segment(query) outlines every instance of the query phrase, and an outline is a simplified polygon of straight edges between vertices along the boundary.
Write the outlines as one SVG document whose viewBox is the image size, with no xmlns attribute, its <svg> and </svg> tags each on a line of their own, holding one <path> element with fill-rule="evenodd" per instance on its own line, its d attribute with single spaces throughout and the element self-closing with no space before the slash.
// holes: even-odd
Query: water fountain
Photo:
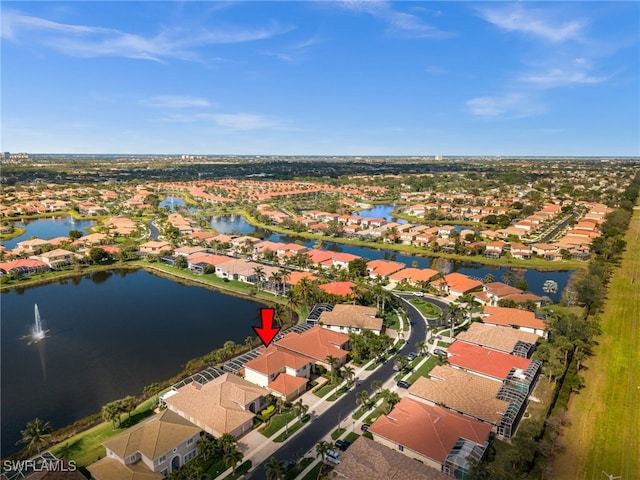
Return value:
<svg viewBox="0 0 640 480">
<path fill-rule="evenodd" d="M 35 318 L 34 325 L 32 326 L 30 338 L 32 343 L 36 343 L 44 339 L 48 330 L 44 330 L 42 326 L 41 320 L 37 304 L 35 304 L 34 309 L 35 314 Z"/>
</svg>

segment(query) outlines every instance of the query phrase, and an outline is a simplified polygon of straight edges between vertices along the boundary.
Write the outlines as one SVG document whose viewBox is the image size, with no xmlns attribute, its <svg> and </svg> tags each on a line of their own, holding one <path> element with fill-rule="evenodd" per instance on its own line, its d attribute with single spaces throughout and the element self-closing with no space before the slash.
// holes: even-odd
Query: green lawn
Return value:
<svg viewBox="0 0 640 480">
<path fill-rule="evenodd" d="M 345 440 L 351 443 L 355 442 L 360 436 L 360 435 L 354 432 L 350 432 L 346 435 Z"/>
<path fill-rule="evenodd" d="M 85 467 L 93 463 L 105 455 L 105 450 L 101 443 L 125 430 L 130 426 L 124 421 L 122 427 L 114 430 L 111 423 L 104 422 L 90 429 L 80 433 L 61 443 L 56 445 L 49 449 L 52 453 L 58 457 L 63 457 L 69 460 L 74 460 L 79 467 Z M 131 426 L 153 415 L 154 413 L 151 407 L 151 400 L 146 400 L 137 407 L 132 416 L 131 421 Z M 126 420 L 126 414 L 121 417 Z"/>
<path fill-rule="evenodd" d="M 274 440 L 274 442 L 279 443 L 283 442 L 294 434 L 306 423 L 310 420 L 310 415 L 305 415 L 302 420 L 295 423 L 288 428 L 288 433 L 284 432 L 277 436 Z"/>
<path fill-rule="evenodd" d="M 295 414 L 292 410 L 284 413 L 272 416 L 267 426 L 261 429 L 260 431 L 265 437 L 270 437 L 284 427 L 287 422 L 295 418 Z"/>
<path fill-rule="evenodd" d="M 311 470 L 304 476 L 302 480 L 317 480 L 321 467 L 322 469 L 323 463 L 321 462 L 314 466 L 312 470 Z"/>
<path fill-rule="evenodd" d="M 336 388 L 335 384 L 327 383 L 317 391 L 313 393 L 320 398 L 322 398 L 331 392 Z"/>
<path fill-rule="evenodd" d="M 345 428 L 340 428 L 335 430 L 331 433 L 331 437 L 334 441 L 338 439 L 346 430 Z"/>
<path fill-rule="evenodd" d="M 553 460 L 554 479 L 603 479 L 602 470 L 623 480 L 640 478 L 640 257 L 640 210 L 635 210 L 626 238 L 627 246 L 620 267 L 613 273 L 607 294 L 607 299 L 601 319 L 602 334 L 597 339 L 598 344 L 595 348 L 595 356 L 585 362 L 587 369 L 584 375 L 585 388 L 572 399 L 569 409 L 570 426 L 563 432 L 562 442 L 566 449 Z"/>
<path fill-rule="evenodd" d="M 420 377 L 424 377 L 428 376 L 429 372 L 437 365 L 437 360 L 435 356 L 431 356 L 426 362 L 407 378 L 408 383 L 412 384 Z"/>
<path fill-rule="evenodd" d="M 313 458 L 309 457 L 305 457 L 291 470 L 284 476 L 285 480 L 292 480 L 296 479 L 298 475 L 304 471 L 314 460 Z"/>
<path fill-rule="evenodd" d="M 442 316 L 442 310 L 436 305 L 420 298 L 415 298 L 408 301 L 419 310 L 422 315 L 428 318 L 436 318 Z"/>
</svg>

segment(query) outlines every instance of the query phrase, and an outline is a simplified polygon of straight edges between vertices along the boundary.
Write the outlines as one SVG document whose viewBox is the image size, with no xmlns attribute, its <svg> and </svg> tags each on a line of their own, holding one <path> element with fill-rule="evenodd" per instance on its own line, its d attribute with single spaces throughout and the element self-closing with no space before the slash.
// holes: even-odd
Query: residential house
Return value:
<svg viewBox="0 0 640 480">
<path fill-rule="evenodd" d="M 159 255 L 163 253 L 167 253 L 171 251 L 173 247 L 170 242 L 162 241 L 149 241 L 140 245 L 139 250 L 141 254 L 146 255 L 150 254 Z"/>
<path fill-rule="evenodd" d="M 337 366 L 340 367 L 346 363 L 349 346 L 349 336 L 345 334 L 326 329 L 316 326 L 301 333 L 291 332 L 286 335 L 275 343 L 276 346 L 310 358 L 317 364 L 330 368 L 330 366 L 327 361 L 327 357 L 331 356 L 337 359 Z"/>
<path fill-rule="evenodd" d="M 339 304 L 334 306 L 333 311 L 325 311 L 321 313 L 318 321 L 322 327 L 338 332 L 347 333 L 361 333 L 364 329 L 369 330 L 378 335 L 384 331 L 384 323 L 382 318 L 376 318 L 377 311 L 375 307 L 370 307 L 348 304 Z"/>
<path fill-rule="evenodd" d="M 107 440 L 103 444 L 106 450 L 105 457 L 90 465 L 88 469 L 94 480 L 108 480 L 124 478 L 133 479 L 160 479 L 177 470 L 197 455 L 197 444 L 200 437 L 201 429 L 171 410 L 166 410 L 144 421 Z"/>
<path fill-rule="evenodd" d="M 487 324 L 513 327 L 547 338 L 547 334 L 548 326 L 546 322 L 536 317 L 534 313 L 529 311 L 515 308 L 506 308 L 494 306 L 485 306 L 482 321 Z"/>
<path fill-rule="evenodd" d="M 268 390 L 231 373 L 226 373 L 204 384 L 194 381 L 163 395 L 163 402 L 167 405 L 168 410 L 196 425 L 206 432 L 218 438 L 225 433 L 229 433 L 237 438 L 252 430 L 254 415 L 260 412 L 266 405 L 265 399 L 270 394 Z"/>
<path fill-rule="evenodd" d="M 269 389 L 274 395 L 290 401 L 305 392 L 307 382 L 311 375 L 313 360 L 306 356 L 281 348 L 276 345 L 272 345 L 259 351 L 260 355 L 244 364 L 244 378 L 252 383 Z"/>
</svg>

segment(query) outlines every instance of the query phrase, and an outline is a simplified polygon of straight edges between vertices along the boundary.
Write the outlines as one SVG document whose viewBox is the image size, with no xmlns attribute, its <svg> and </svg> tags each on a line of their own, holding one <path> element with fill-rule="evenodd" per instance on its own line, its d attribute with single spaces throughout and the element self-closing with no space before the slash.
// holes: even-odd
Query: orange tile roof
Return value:
<svg viewBox="0 0 640 480">
<path fill-rule="evenodd" d="M 320 285 L 319 284 L 319 288 L 327 293 L 340 296 L 350 298 L 354 296 L 353 289 L 356 285 L 354 282 L 348 281 L 343 282 L 336 282 Z"/>
<path fill-rule="evenodd" d="M 483 320 L 486 323 L 490 323 L 499 325 L 525 327 L 541 330 L 547 330 L 548 327 L 546 322 L 540 319 L 536 318 L 534 313 L 526 310 L 511 308 L 485 306 Z"/>
<path fill-rule="evenodd" d="M 452 365 L 468 370 L 486 375 L 501 380 L 505 379 L 511 370 L 513 368 L 525 370 L 529 367 L 531 360 L 526 358 L 518 357 L 472 344 L 455 340 L 446 351 L 449 353 L 448 362 Z"/>
<path fill-rule="evenodd" d="M 286 281 L 287 284 L 292 285 L 297 285 L 303 278 L 307 278 L 311 281 L 317 280 L 317 276 L 309 272 L 303 271 L 289 271 L 289 277 Z"/>
<path fill-rule="evenodd" d="M 272 381 L 268 385 L 269 389 L 281 394 L 286 397 L 294 393 L 307 383 L 308 379 L 304 377 L 297 377 L 289 375 L 285 373 L 281 373 Z"/>
<path fill-rule="evenodd" d="M 440 406 L 433 406 L 404 397 L 389 414 L 380 416 L 369 428 L 374 437 L 380 436 L 442 464 L 458 439 L 462 437 L 482 445 L 487 440 L 492 427 L 488 424 L 469 418 Z"/>
<path fill-rule="evenodd" d="M 447 275 L 444 278 L 450 289 L 453 290 L 463 292 L 467 292 L 475 288 L 482 286 L 482 282 L 474 280 L 463 274 L 455 272 Z"/>
<path fill-rule="evenodd" d="M 286 335 L 281 339 L 277 341 L 275 345 L 300 354 L 308 356 L 316 361 L 325 362 L 326 357 L 330 355 L 344 361 L 348 353 L 347 351 L 342 349 L 341 345 L 345 344 L 349 339 L 350 336 L 316 326 L 306 331 L 301 333 L 292 332 Z"/>
<path fill-rule="evenodd" d="M 427 269 L 413 268 L 406 268 L 390 275 L 390 278 L 397 281 L 406 280 L 413 282 L 417 282 L 428 281 L 436 275 L 439 274 L 437 270 L 426 268 Z"/>
<path fill-rule="evenodd" d="M 378 259 L 367 262 L 367 268 L 372 275 L 379 275 L 384 277 L 388 276 L 405 268 L 405 264 L 398 262 L 383 260 Z"/>
<path fill-rule="evenodd" d="M 298 369 L 304 365 L 311 362 L 309 358 L 284 349 L 280 349 L 273 345 L 261 350 L 259 356 L 245 363 L 245 367 L 266 375 L 270 375 L 274 373 L 282 371 L 286 367 Z"/>
</svg>

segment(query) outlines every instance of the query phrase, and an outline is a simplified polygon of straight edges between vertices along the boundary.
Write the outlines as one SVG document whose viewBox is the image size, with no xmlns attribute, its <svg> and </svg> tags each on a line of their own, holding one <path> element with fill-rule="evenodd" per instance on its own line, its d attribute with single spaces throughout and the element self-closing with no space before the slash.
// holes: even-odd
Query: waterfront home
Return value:
<svg viewBox="0 0 640 480">
<path fill-rule="evenodd" d="M 405 268 L 405 264 L 403 263 L 379 259 L 367 262 L 367 270 L 370 278 L 374 279 L 379 277 L 386 280 L 390 277 L 390 275 L 401 270 Z"/>
<path fill-rule="evenodd" d="M 327 357 L 331 356 L 337 359 L 337 367 L 340 367 L 346 363 L 349 345 L 349 336 L 344 334 L 316 326 L 308 330 L 300 333 L 294 332 L 289 333 L 275 343 L 277 346 L 287 350 L 310 358 L 317 364 L 319 364 L 326 368 L 331 368 L 327 361 Z"/>
<path fill-rule="evenodd" d="M 144 421 L 107 440 L 103 444 L 106 450 L 106 456 L 87 467 L 94 480 L 133 479 L 160 479 L 177 470 L 197 455 L 197 443 L 200 437 L 201 429 L 171 410 L 166 410 Z"/>
<path fill-rule="evenodd" d="M 19 259 L 1 263 L 0 264 L 0 275 L 3 276 L 5 275 L 20 276 L 28 275 L 46 272 L 50 269 L 49 265 L 40 260 L 34 259 Z"/>
<path fill-rule="evenodd" d="M 272 394 L 289 401 L 294 399 L 306 391 L 306 385 L 312 370 L 313 360 L 306 356 L 281 348 L 276 345 L 272 345 L 259 351 L 260 355 L 244 364 L 244 377 L 247 381 L 270 390 Z"/>
<path fill-rule="evenodd" d="M 367 429 L 373 436 L 373 440 L 440 471 L 458 478 L 464 478 L 470 474 L 472 466 L 469 460 L 469 456 L 479 461 L 483 457 L 488 445 L 489 435 L 491 431 L 491 425 L 473 419 L 439 406 L 434 406 L 414 400 L 406 396 L 394 407 L 390 414 L 381 416 Z"/>
<path fill-rule="evenodd" d="M 536 317 L 534 313 L 529 311 L 515 308 L 506 308 L 495 306 L 485 306 L 482 321 L 487 324 L 507 326 L 520 329 L 527 332 L 531 332 L 546 338 L 548 326 L 546 322 Z"/>
<path fill-rule="evenodd" d="M 55 249 L 50 251 L 42 253 L 42 254 L 30 257 L 30 258 L 41 261 L 47 264 L 51 269 L 61 268 L 70 265 L 73 261 L 74 258 L 81 258 L 81 256 L 76 254 L 73 252 L 63 249 Z"/>
<path fill-rule="evenodd" d="M 318 320 L 322 327 L 338 332 L 360 334 L 364 329 L 369 330 L 379 336 L 384 330 L 383 318 L 376 318 L 377 310 L 375 307 L 371 307 L 348 304 L 339 304 L 334 306 L 333 311 L 326 311 L 322 312 Z"/>
<path fill-rule="evenodd" d="M 424 283 L 428 282 L 438 274 L 438 271 L 433 269 L 427 268 L 422 269 L 418 268 L 405 268 L 389 276 L 390 280 L 398 282 L 402 284 L 406 284 L 414 286 L 418 286 Z"/>
<path fill-rule="evenodd" d="M 151 254 L 158 255 L 162 253 L 166 253 L 170 252 L 173 248 L 172 244 L 168 242 L 164 241 L 149 241 L 144 243 L 139 246 L 139 252 L 144 255 Z"/>
<path fill-rule="evenodd" d="M 527 259 L 531 258 L 532 251 L 530 246 L 520 243 L 514 242 L 510 244 L 510 250 L 512 258 L 521 259 Z"/>
<path fill-rule="evenodd" d="M 206 254 L 207 250 L 206 248 L 193 246 L 185 246 L 174 249 L 174 255 L 180 255 L 185 257 L 196 256 L 202 256 Z"/>
<path fill-rule="evenodd" d="M 503 250 L 506 244 L 504 241 L 496 240 L 498 241 L 493 241 L 486 244 L 485 253 L 485 257 L 496 258 L 500 258 L 503 252 Z"/>
<path fill-rule="evenodd" d="M 25 252 L 30 253 L 34 253 L 38 251 L 43 247 L 49 245 L 48 241 L 37 238 L 30 239 L 17 243 L 16 250 Z"/>
<path fill-rule="evenodd" d="M 444 276 L 444 278 L 433 281 L 432 284 L 443 292 L 458 297 L 477 289 L 482 286 L 482 282 L 472 279 L 466 275 L 455 272 Z"/>
<path fill-rule="evenodd" d="M 105 222 L 105 226 L 109 229 L 109 232 L 116 235 L 127 236 L 131 235 L 136 232 L 137 227 L 135 222 L 128 218 L 122 217 L 115 217 Z"/>
<path fill-rule="evenodd" d="M 252 430 L 254 415 L 258 413 L 266 406 L 266 397 L 270 394 L 268 390 L 231 373 L 226 373 L 203 384 L 196 381 L 191 382 L 176 390 L 172 390 L 163 396 L 163 401 L 171 412 L 196 425 L 201 429 L 218 438 L 225 433 L 229 433 L 237 438 Z"/>
<path fill-rule="evenodd" d="M 379 479 L 444 480 L 451 480 L 451 478 L 443 473 L 416 461 L 407 461 L 407 457 L 395 449 L 390 448 L 365 437 L 359 437 L 340 457 L 340 463 L 333 468 L 339 478 L 352 479 L 368 479 L 372 480 Z"/>
<path fill-rule="evenodd" d="M 209 265 L 215 268 L 216 267 L 232 260 L 233 258 L 228 256 L 212 254 L 195 254 L 188 257 L 188 267 L 192 272 L 203 274 L 206 266 Z"/>
<path fill-rule="evenodd" d="M 325 284 L 319 285 L 319 289 L 327 293 L 341 297 L 349 299 L 357 297 L 354 291 L 356 284 L 350 281 L 345 281 L 343 282 L 333 282 Z"/>
</svg>

